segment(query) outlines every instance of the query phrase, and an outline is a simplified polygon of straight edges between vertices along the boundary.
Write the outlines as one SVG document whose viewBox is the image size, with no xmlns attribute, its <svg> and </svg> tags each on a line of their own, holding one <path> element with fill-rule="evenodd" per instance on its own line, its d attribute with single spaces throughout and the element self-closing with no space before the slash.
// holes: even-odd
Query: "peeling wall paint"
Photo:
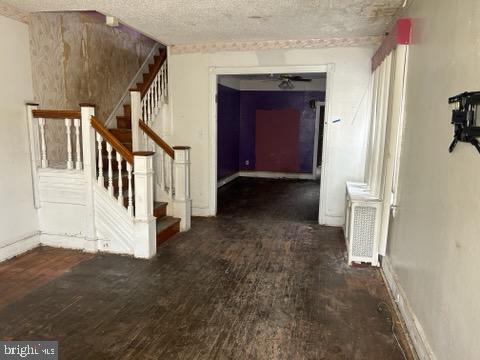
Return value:
<svg viewBox="0 0 480 360">
<path fill-rule="evenodd" d="M 30 42 L 32 61 L 34 95 L 41 108 L 58 108 L 77 109 L 80 102 L 96 103 L 96 113 L 100 121 L 104 122 L 118 101 L 150 51 L 156 42 L 134 31 L 125 31 L 125 27 L 115 28 L 106 26 L 100 14 L 73 12 L 64 13 L 35 13 L 30 16 Z M 46 134 L 48 158 L 52 162 L 64 162 L 66 155 L 66 139 L 63 121 L 47 121 Z"/>
</svg>

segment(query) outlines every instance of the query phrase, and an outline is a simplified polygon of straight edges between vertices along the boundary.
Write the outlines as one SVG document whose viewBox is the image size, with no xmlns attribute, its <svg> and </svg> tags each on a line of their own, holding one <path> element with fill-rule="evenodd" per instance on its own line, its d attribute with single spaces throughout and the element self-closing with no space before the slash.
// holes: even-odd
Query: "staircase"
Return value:
<svg viewBox="0 0 480 360">
<path fill-rule="evenodd" d="M 167 216 L 167 202 L 155 202 L 154 207 L 154 215 L 157 219 L 157 246 L 171 237 L 180 231 L 180 218 Z M 123 114 L 116 116 L 117 127 L 109 129 L 110 133 L 123 145 L 131 152 L 133 148 L 132 139 L 132 113 L 130 103 L 123 106 Z M 142 96 L 145 96 L 154 82 L 156 77 L 166 60 L 166 50 L 161 48 L 153 58 L 153 63 L 148 65 L 148 72 L 143 74 L 143 82 L 137 83 L 136 88 L 131 91 L 139 91 Z M 104 164 L 108 160 L 106 151 L 103 152 Z M 117 192 L 118 182 L 114 180 L 114 184 L 115 192 Z M 118 179 L 118 170 L 114 174 L 114 179 Z M 142 111 L 144 117 L 146 116 L 145 111 Z M 114 163 L 113 168 L 118 169 Z M 125 187 L 124 192 L 129 191 Z M 122 184 L 127 184 L 124 180 Z"/>
<path fill-rule="evenodd" d="M 186 146 L 170 147 L 150 126 L 157 126 L 168 117 L 166 50 L 155 47 L 104 125 L 95 115 L 95 106 L 91 104 L 80 104 L 81 110 L 38 110 L 38 104 L 28 104 L 27 109 L 36 206 L 53 225 L 49 226 L 43 243 L 55 246 L 81 248 L 90 251 L 102 251 L 129 254 L 143 258 L 150 258 L 156 254 L 156 247 L 179 232 L 190 229 L 191 210 L 190 187 L 190 148 Z M 64 121 L 66 133 L 66 169 L 52 168 L 47 155 L 46 126 L 47 121 Z M 40 210 L 45 203 L 45 211 Z"/>
</svg>

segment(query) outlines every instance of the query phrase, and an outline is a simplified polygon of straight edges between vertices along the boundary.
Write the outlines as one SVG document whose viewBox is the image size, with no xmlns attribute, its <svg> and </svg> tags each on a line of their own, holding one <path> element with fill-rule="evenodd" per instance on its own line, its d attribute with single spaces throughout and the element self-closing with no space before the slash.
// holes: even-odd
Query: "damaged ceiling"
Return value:
<svg viewBox="0 0 480 360">
<path fill-rule="evenodd" d="M 351 38 L 381 35 L 385 30 L 405 0 L 203 0 L 199 1 L 183 0 L 138 0 L 134 1 L 116 0 L 6 0 L 5 2 L 27 12 L 51 11 L 94 10 L 117 17 L 126 24 L 168 45 L 260 40 L 341 38 Z"/>
</svg>

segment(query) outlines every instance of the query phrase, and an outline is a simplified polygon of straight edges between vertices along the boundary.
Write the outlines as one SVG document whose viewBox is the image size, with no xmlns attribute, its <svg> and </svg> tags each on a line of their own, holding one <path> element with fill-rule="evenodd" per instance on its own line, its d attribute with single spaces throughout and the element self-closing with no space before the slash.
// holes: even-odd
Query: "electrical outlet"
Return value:
<svg viewBox="0 0 480 360">
<path fill-rule="evenodd" d="M 247 165 L 247 167 L 250 163 L 249 159 L 248 161 L 247 159 L 245 162 L 245 165 Z"/>
</svg>

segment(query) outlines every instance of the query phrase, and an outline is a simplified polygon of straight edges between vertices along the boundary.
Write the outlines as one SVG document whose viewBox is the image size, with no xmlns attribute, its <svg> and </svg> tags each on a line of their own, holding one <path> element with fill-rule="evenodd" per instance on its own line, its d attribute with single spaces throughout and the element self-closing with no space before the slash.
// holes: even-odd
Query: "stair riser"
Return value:
<svg viewBox="0 0 480 360">
<path fill-rule="evenodd" d="M 116 129 L 112 129 L 111 132 L 120 142 L 131 143 L 132 141 L 132 135 L 131 133 L 121 132 L 113 131 Z"/>
<path fill-rule="evenodd" d="M 122 129 L 131 129 L 131 118 L 123 117 L 117 117 L 117 128 Z"/>
<path fill-rule="evenodd" d="M 165 205 L 154 209 L 154 216 L 158 219 L 160 219 L 166 216 L 167 214 L 167 206 Z"/>
<path fill-rule="evenodd" d="M 180 229 L 180 223 L 176 223 L 163 230 L 159 233 L 157 233 L 157 237 L 156 238 L 157 242 L 157 246 L 158 246 L 176 234 L 179 233 Z"/>
</svg>

